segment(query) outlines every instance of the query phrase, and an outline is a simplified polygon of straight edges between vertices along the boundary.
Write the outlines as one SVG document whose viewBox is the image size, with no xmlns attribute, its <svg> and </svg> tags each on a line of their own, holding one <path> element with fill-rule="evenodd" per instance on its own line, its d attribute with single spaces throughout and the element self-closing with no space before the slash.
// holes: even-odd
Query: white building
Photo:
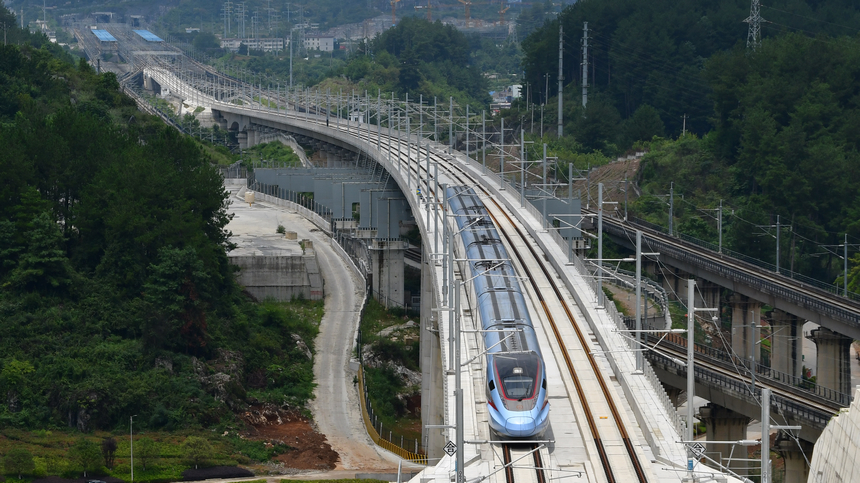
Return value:
<svg viewBox="0 0 860 483">
<path fill-rule="evenodd" d="M 317 36 L 306 36 L 304 40 L 304 47 L 309 50 L 317 50 L 325 52 L 332 52 L 334 49 L 334 37 L 328 36 Z"/>
<path fill-rule="evenodd" d="M 220 44 L 221 48 L 236 52 L 239 50 L 241 43 L 247 45 L 249 49 L 256 50 L 260 50 L 265 52 L 280 51 L 284 50 L 285 44 L 290 45 L 282 38 L 262 38 L 260 39 L 221 39 Z"/>
</svg>

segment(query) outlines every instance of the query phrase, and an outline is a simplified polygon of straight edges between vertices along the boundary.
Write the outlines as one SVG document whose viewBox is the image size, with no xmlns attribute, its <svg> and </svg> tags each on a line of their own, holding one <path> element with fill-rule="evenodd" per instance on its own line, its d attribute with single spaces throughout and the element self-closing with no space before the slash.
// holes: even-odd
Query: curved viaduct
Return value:
<svg viewBox="0 0 860 483">
<path fill-rule="evenodd" d="M 555 357 L 548 374 L 553 375 L 551 432 L 538 449 L 556 471 L 583 471 L 596 481 L 613 481 L 602 473 L 613 465 L 621 475 L 627 470 L 612 462 L 601 471 L 599 451 L 588 435 L 607 423 L 596 422 L 589 430 L 582 406 L 588 406 L 587 396 L 576 396 L 577 389 L 563 367 L 581 367 L 589 359 L 596 371 L 594 379 L 607 381 L 607 398 L 620 406 L 613 424 L 631 427 L 628 452 L 643 461 L 638 481 L 678 481 L 688 456 L 680 442 L 685 429 L 651 368 L 646 364 L 644 373 L 636 371 L 636 361 L 615 308 L 598 305 L 595 280 L 579 259 L 568 255 L 568 242 L 544 222 L 545 216 L 511 185 L 464 154 L 414 135 L 390 134 L 387 127 L 307 113 L 296 101 L 264 91 L 232 92 L 233 99 L 243 99 L 246 104 L 275 102 L 294 108 L 289 110 L 247 107 L 223 101 L 223 94 L 210 95 L 194 89 L 164 68 L 145 68 L 145 83 L 153 81 L 197 105 L 211 109 L 213 118 L 222 128 L 239 133 L 244 146 L 255 145 L 266 131 L 283 131 L 321 143 L 327 151 L 340 155 L 353 152 L 382 167 L 401 191 L 421 233 L 424 247 L 443 247 L 435 253 L 425 253 L 422 261 L 421 342 L 423 381 L 422 415 L 425 426 L 423 441 L 431 459 L 440 458 L 438 466 L 424 471 L 421 478 L 449 478 L 453 469 L 454 459 L 441 453 L 446 441 L 453 441 L 456 402 L 451 330 L 455 320 L 465 328 L 477 328 L 469 302 L 469 291 L 462 288 L 466 302 L 460 311 L 454 314 L 455 281 L 467 279 L 454 255 L 461 247 L 446 248 L 444 202 L 435 196 L 441 185 L 468 184 L 480 188 L 499 216 L 506 216 L 505 229 L 519 233 L 509 241 L 516 253 L 532 252 L 532 259 L 524 256 L 516 267 L 534 284 L 529 294 L 534 311 L 539 329 L 545 331 L 542 351 Z M 462 446 L 464 477 L 502 479 L 496 448 L 487 429 L 481 348 L 477 333 L 462 333 L 459 338 L 466 353 L 461 380 L 466 409 L 462 416 L 466 445 Z M 549 329 L 564 307 L 576 328 Z M 543 294 L 554 284 L 559 302 L 548 308 Z M 364 100 L 369 111 L 375 107 L 372 100 Z M 586 334 L 576 343 L 574 331 Z M 571 351 L 565 344 L 580 347 Z M 629 481 L 635 480 L 632 468 Z"/>
</svg>

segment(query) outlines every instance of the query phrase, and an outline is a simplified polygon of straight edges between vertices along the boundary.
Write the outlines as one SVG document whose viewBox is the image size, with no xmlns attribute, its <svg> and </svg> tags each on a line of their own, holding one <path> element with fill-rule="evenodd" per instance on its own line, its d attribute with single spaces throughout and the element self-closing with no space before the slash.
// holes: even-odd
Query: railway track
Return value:
<svg viewBox="0 0 860 483">
<path fill-rule="evenodd" d="M 533 443 L 524 443 L 520 444 L 512 443 L 507 443 L 502 445 L 501 449 L 506 483 L 548 483 L 546 472 L 546 468 L 542 461 L 540 449 L 544 446 Z"/>
<path fill-rule="evenodd" d="M 425 159 L 428 155 L 433 163 L 447 167 L 447 176 L 460 184 L 476 187 L 487 201 L 486 206 L 504 239 L 518 269 L 527 279 L 531 298 L 543 313 L 542 319 L 551 330 L 547 337 L 556 344 L 553 353 L 560 357 L 573 386 L 568 392 L 574 394 L 580 403 L 593 444 L 592 452 L 597 454 L 604 475 L 600 480 L 612 483 L 634 481 L 647 482 L 648 478 L 606 379 L 600 369 L 583 331 L 575 319 L 568 305 L 572 303 L 556 280 L 549 265 L 535 248 L 522 227 L 482 185 L 464 167 L 424 146 L 414 150 L 416 159 Z M 399 163 L 408 166 L 410 177 L 430 179 L 431 174 L 424 163 L 411 161 L 407 157 L 406 142 L 375 132 L 370 125 L 365 124 L 363 129 L 354 127 L 349 133 L 370 144 L 382 143 L 381 148 L 399 156 Z M 532 451 L 532 459 L 527 467 L 519 467 L 515 464 L 522 457 L 520 445 L 505 444 L 501 450 L 508 460 L 506 470 L 507 480 L 546 482 L 539 450 Z M 316 119 L 279 111 L 279 116 L 289 117 L 310 124 L 325 125 L 325 119 Z M 561 329 L 571 327 L 576 333 L 575 347 L 568 347 Z M 586 356 L 585 364 L 576 365 L 571 352 Z M 428 191 L 436 200 L 440 199 L 430 186 Z M 616 451 L 612 446 L 622 446 L 624 451 Z M 598 411 L 608 416 L 595 416 Z M 531 271 L 530 266 L 539 268 Z"/>
<path fill-rule="evenodd" d="M 505 239 L 507 250 L 513 255 L 521 273 L 527 277 L 532 299 L 539 301 L 539 308 L 552 331 L 550 339 L 554 339 L 558 349 L 555 353 L 561 357 L 574 386 L 574 393 L 580 402 L 605 479 L 609 483 L 637 481 L 643 483 L 648 482 L 648 477 L 618 408 L 613 395 L 593 353 L 589 348 L 585 333 L 576 321 L 569 306 L 573 301 L 564 297 L 564 291 L 556 280 L 549 265 L 531 243 L 526 243 L 530 238 L 519 224 L 486 189 L 461 166 L 430 150 L 429 154 L 431 161 L 447 168 L 447 176 L 464 185 L 472 186 L 481 191 L 484 198 L 490 202 L 485 204 L 499 231 Z M 401 143 L 399 151 L 401 163 L 407 163 L 411 171 L 410 176 L 430 176 L 424 163 L 415 163 L 407 161 L 405 143 Z M 567 323 L 576 333 L 576 346 L 570 348 L 563 337 L 561 323 Z M 368 128 L 352 131 L 359 139 L 376 144 L 377 134 Z M 581 378 L 582 366 L 578 370 L 570 352 L 584 353 L 589 369 Z M 396 138 L 387 139 L 387 135 L 382 137 L 383 148 L 393 152 L 398 147 Z M 423 146 L 415 152 L 418 159 L 424 159 L 427 155 L 427 147 Z M 322 124 L 319 120 L 302 119 L 306 122 Z M 538 272 L 530 270 L 529 266 L 539 266 Z M 614 446 L 623 446 L 623 451 L 614 451 Z M 429 192 L 438 199 L 432 187 Z M 595 416 L 597 411 L 608 416 Z M 513 470 L 509 466 L 507 476 Z"/>
<path fill-rule="evenodd" d="M 806 407 L 826 415 L 836 414 L 842 406 L 816 401 L 810 398 L 802 398 L 795 393 L 785 389 L 778 384 L 762 384 L 772 382 L 767 378 L 756 377 L 756 387 L 767 387 L 771 389 L 772 395 L 797 404 L 801 404 Z M 696 358 L 696 368 L 701 368 L 725 377 L 739 380 L 748 386 L 750 382 L 750 377 L 738 373 L 737 369 L 703 358 Z M 673 343 L 667 343 L 663 342 L 659 347 L 661 353 L 683 361 L 686 357 L 686 347 Z M 647 342 L 656 343 L 661 339 L 650 334 L 646 335 Z"/>
<path fill-rule="evenodd" d="M 844 297 L 780 274 L 771 272 L 751 263 L 733 258 L 665 234 L 647 227 L 605 216 L 603 220 L 605 232 L 611 229 L 623 230 L 629 238 L 633 230 L 642 230 L 644 237 L 643 242 L 666 255 L 672 256 L 673 251 L 682 259 L 701 265 L 709 271 L 720 274 L 731 279 L 737 279 L 774 296 L 783 298 L 807 309 L 825 314 L 856 329 L 860 324 L 860 301 Z M 597 215 L 595 211 L 583 209 L 583 214 Z"/>
</svg>

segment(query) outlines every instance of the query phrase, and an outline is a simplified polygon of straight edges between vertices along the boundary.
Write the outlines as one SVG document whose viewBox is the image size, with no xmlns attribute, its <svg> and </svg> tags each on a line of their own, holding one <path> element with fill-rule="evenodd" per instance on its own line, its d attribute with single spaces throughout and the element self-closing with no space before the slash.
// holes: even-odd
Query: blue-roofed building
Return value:
<svg viewBox="0 0 860 483">
<path fill-rule="evenodd" d="M 99 41 L 104 42 L 117 42 L 117 39 L 110 34 L 107 30 L 95 29 L 91 29 L 92 33 L 97 37 Z"/>
<path fill-rule="evenodd" d="M 133 30 L 134 32 L 145 40 L 149 42 L 163 42 L 163 40 L 154 34 L 147 30 Z"/>
</svg>

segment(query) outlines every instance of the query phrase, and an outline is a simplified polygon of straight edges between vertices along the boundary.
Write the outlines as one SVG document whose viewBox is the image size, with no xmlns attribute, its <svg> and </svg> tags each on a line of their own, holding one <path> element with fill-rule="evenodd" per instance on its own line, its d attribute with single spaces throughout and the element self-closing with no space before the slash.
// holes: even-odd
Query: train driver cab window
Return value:
<svg viewBox="0 0 860 483">
<path fill-rule="evenodd" d="M 494 359 L 498 376 L 502 383 L 504 395 L 507 399 L 520 400 L 533 398 L 536 394 L 540 372 L 540 362 L 536 353 L 522 353 L 517 355 L 495 354 Z"/>
</svg>

